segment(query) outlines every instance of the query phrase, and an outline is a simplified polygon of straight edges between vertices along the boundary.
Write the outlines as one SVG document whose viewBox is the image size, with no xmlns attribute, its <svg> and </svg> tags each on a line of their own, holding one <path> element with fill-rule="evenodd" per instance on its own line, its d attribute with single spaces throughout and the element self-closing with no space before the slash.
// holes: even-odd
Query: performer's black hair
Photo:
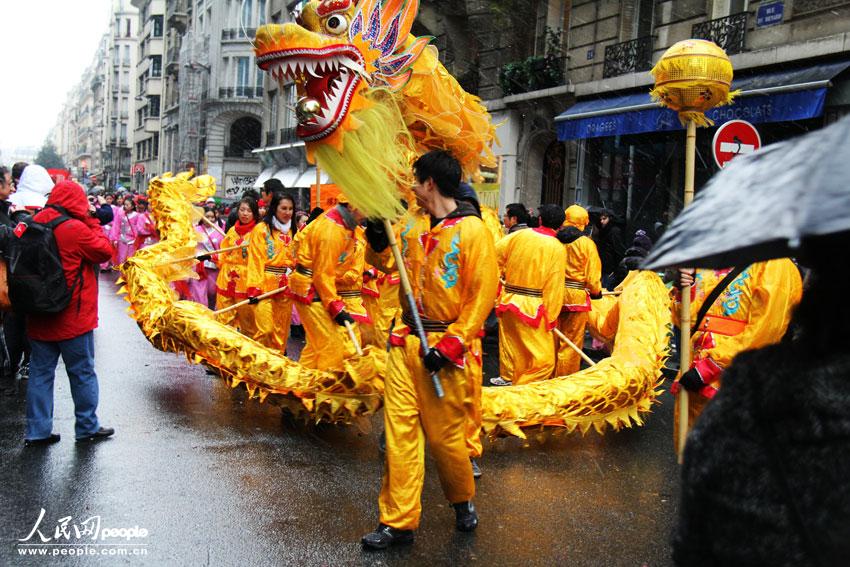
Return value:
<svg viewBox="0 0 850 567">
<path fill-rule="evenodd" d="M 274 226 L 272 220 L 281 200 L 289 200 L 292 204 L 293 211 L 291 227 L 291 236 L 294 236 L 297 231 L 297 223 L 294 222 L 295 216 L 295 208 L 296 206 L 295 199 L 290 193 L 274 192 L 271 200 L 267 208 L 265 216 L 263 220 L 270 228 Z"/>
<path fill-rule="evenodd" d="M 539 206 L 538 210 L 538 215 L 542 226 L 554 230 L 558 230 L 563 225 L 565 218 L 565 214 L 564 209 L 560 206 L 552 204 L 547 204 Z"/>
<path fill-rule="evenodd" d="M 527 208 L 521 203 L 512 203 L 507 205 L 505 215 L 508 217 L 516 218 L 518 224 L 528 224 L 530 220 L 530 215 Z"/>
<path fill-rule="evenodd" d="M 433 150 L 419 157 L 413 164 L 414 173 L 419 183 L 423 183 L 429 178 L 433 180 L 439 191 L 444 197 L 457 198 L 459 194 L 459 186 L 461 179 L 461 167 L 456 158 L 449 152 L 442 150 Z"/>
</svg>

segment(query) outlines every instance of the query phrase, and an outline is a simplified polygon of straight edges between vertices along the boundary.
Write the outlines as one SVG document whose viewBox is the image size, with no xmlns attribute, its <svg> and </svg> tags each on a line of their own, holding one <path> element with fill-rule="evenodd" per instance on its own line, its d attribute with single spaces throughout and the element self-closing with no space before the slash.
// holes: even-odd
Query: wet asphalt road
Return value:
<svg viewBox="0 0 850 567">
<path fill-rule="evenodd" d="M 306 427 L 286 422 L 277 407 L 246 400 L 244 390 L 229 390 L 222 381 L 176 355 L 154 350 L 131 320 L 108 275 L 101 276 L 101 326 L 95 333 L 101 393 L 99 414 L 102 424 L 116 428 L 116 437 L 97 444 L 78 445 L 73 442 L 73 407 L 64 369 L 57 371 L 54 431 L 62 434 L 62 442 L 47 448 L 23 448 L 25 386 L 0 398 L 0 565 L 333 565 L 430 564 L 655 566 L 669 564 L 669 541 L 676 510 L 678 474 L 672 450 L 672 403 L 666 394 L 644 427 L 616 433 L 550 437 L 523 442 L 511 438 L 486 444 L 476 502 L 482 521 L 474 536 L 454 531 L 452 511 L 442 497 L 433 463 L 429 461 L 423 498 L 423 519 L 414 545 L 377 554 L 361 551 L 359 537 L 376 526 L 381 463 L 377 442 L 382 416 L 372 418 L 372 432 L 331 426 Z M 105 556 L 23 557 L 19 540 L 29 536 L 42 508 L 46 511 L 39 530 L 54 543 L 83 541 L 53 537 L 59 519 L 71 516 L 69 527 L 97 515 L 103 528 L 140 528 L 148 531 L 148 537 L 107 539 L 107 543 L 131 543 L 120 548 L 145 555 L 117 556 L 116 545 L 88 548 Z M 48 546 L 47 553 L 61 553 L 70 546 Z M 40 542 L 37 533 L 25 543 Z"/>
</svg>

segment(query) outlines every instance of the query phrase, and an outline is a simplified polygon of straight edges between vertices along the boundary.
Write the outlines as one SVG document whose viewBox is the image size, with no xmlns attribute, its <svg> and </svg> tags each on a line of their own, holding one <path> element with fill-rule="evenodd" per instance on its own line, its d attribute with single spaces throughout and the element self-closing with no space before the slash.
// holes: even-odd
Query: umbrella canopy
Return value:
<svg viewBox="0 0 850 567">
<path fill-rule="evenodd" d="M 795 256 L 804 241 L 814 237 L 850 231 L 850 115 L 833 125 L 797 138 L 770 145 L 746 156 L 739 156 L 713 177 L 692 202 L 673 222 L 653 249 L 642 267 L 647 270 L 673 266 L 715 268 L 723 268 L 776 258 Z"/>
</svg>

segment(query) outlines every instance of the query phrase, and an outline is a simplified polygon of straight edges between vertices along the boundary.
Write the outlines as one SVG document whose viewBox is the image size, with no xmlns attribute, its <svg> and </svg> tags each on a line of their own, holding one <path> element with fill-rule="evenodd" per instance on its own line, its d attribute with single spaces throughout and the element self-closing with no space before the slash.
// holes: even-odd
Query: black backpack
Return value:
<svg viewBox="0 0 850 567">
<path fill-rule="evenodd" d="M 54 314 L 63 311 L 70 303 L 73 291 L 78 286 L 82 289 L 84 264 L 82 262 L 73 286 L 68 287 L 54 233 L 56 226 L 71 219 L 66 210 L 59 206 L 47 205 L 61 213 L 56 219 L 46 223 L 35 222 L 31 216 L 21 221 L 11 232 L 4 235 L 4 254 L 7 264 L 7 276 L 10 302 L 15 312 L 26 314 Z"/>
</svg>

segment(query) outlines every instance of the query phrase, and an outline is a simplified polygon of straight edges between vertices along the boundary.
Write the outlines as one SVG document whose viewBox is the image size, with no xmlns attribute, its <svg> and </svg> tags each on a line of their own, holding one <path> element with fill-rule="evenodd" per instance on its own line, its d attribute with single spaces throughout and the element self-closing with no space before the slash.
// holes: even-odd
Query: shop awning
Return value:
<svg viewBox="0 0 850 567">
<path fill-rule="evenodd" d="M 258 189 L 262 187 L 264 182 L 268 180 L 274 174 L 276 170 L 276 166 L 272 166 L 264 169 L 259 175 L 253 184 L 253 188 Z"/>
<path fill-rule="evenodd" d="M 778 122 L 808 119 L 820 116 L 823 112 L 826 90 L 831 84 L 831 79 L 849 67 L 849 60 L 740 78 L 733 81 L 732 89 L 741 91 L 733 104 L 713 109 L 705 114 L 718 125 L 733 119 L 740 119 L 755 123 Z M 647 92 L 580 101 L 555 118 L 559 141 L 682 129 L 676 113 L 653 102 Z"/>
<path fill-rule="evenodd" d="M 281 181 L 285 189 L 295 186 L 295 183 L 300 175 L 299 169 L 296 167 L 286 167 L 277 170 L 273 177 Z"/>
<path fill-rule="evenodd" d="M 294 185 L 296 187 L 308 188 L 316 184 L 316 167 L 310 167 L 301 175 Z M 321 171 L 320 176 L 321 177 L 320 182 L 324 184 L 330 183 L 330 177 L 323 171 Z"/>
</svg>

